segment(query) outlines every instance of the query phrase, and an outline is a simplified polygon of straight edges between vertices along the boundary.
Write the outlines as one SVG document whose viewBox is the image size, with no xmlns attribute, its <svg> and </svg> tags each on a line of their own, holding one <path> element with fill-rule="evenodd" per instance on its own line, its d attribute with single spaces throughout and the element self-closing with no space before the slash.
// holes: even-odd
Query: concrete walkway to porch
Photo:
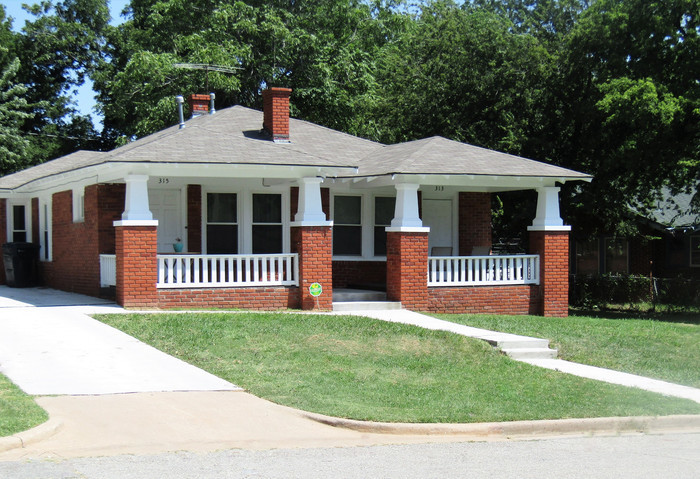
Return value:
<svg viewBox="0 0 700 479">
<path fill-rule="evenodd" d="M 670 396 L 693 400 L 700 403 L 700 389 L 607 369 L 575 363 L 559 359 L 554 359 L 557 350 L 548 350 L 555 354 L 551 357 L 542 356 L 533 358 L 530 353 L 520 354 L 516 353 L 518 349 L 527 351 L 533 348 L 532 344 L 540 344 L 535 348 L 541 348 L 542 341 L 548 345 L 547 340 L 491 331 L 453 323 L 422 314 L 403 309 L 399 310 L 377 310 L 343 311 L 331 313 L 345 315 L 349 314 L 369 317 L 385 321 L 414 325 L 428 329 L 446 331 L 486 341 L 502 350 L 513 359 L 525 362 L 533 365 L 587 378 L 625 386 L 638 388 Z"/>
</svg>

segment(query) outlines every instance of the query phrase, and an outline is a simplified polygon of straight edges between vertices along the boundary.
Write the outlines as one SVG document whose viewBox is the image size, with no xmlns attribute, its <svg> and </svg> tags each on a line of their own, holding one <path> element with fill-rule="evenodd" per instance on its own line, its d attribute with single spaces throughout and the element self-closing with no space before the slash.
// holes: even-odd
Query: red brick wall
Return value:
<svg viewBox="0 0 700 479">
<path fill-rule="evenodd" d="M 0 200 L 0 247 L 7 242 L 7 202 L 4 198 Z M 6 282 L 4 264 L 2 251 L 0 249 L 0 284 L 5 284 Z"/>
<path fill-rule="evenodd" d="M 40 228 L 39 215 L 39 198 L 32 198 L 31 203 L 31 218 L 32 236 L 30 241 L 35 244 L 40 244 Z"/>
<path fill-rule="evenodd" d="M 54 194 L 52 198 L 52 245 L 53 251 L 52 262 L 41 262 L 44 284 L 50 287 L 61 290 L 94 296 L 99 296 L 99 255 L 98 242 L 97 185 L 92 185 L 85 188 L 85 204 L 84 221 L 77 223 L 73 223 L 72 206 L 72 191 L 65 191 Z"/>
<path fill-rule="evenodd" d="M 439 313 L 458 313 L 481 314 L 485 313 L 517 315 L 541 313 L 541 300 L 538 285 L 514 285 L 508 286 L 445 287 L 431 287 L 428 291 L 428 311 Z"/>
<path fill-rule="evenodd" d="M 305 310 L 315 309 L 322 310 L 332 310 L 332 227 L 291 227 L 291 248 L 293 253 L 299 253 L 299 283 L 301 308 Z M 317 298 L 310 296 L 309 287 L 314 281 L 320 283 L 324 292 Z"/>
<path fill-rule="evenodd" d="M 350 285 L 366 284 L 377 285 L 385 285 L 386 281 L 387 269 L 385 261 L 333 261 L 333 288 L 344 288 Z"/>
<path fill-rule="evenodd" d="M 531 231 L 530 236 L 530 246 L 531 254 L 540 254 L 540 283 L 542 302 L 542 314 L 545 316 L 564 317 L 568 316 L 569 268 L 569 231 Z"/>
<path fill-rule="evenodd" d="M 424 310 L 428 308 L 427 285 L 428 241 L 428 233 L 387 232 L 387 297 L 389 301 L 400 301 L 406 309 Z"/>
<path fill-rule="evenodd" d="M 201 185 L 196 185 L 192 184 L 187 186 L 187 246 L 188 252 L 199 253 L 202 251 L 202 190 Z"/>
<path fill-rule="evenodd" d="M 291 308 L 299 308 L 299 287 L 277 287 L 235 288 L 185 289 L 157 289 L 158 306 L 165 309 L 174 308 L 234 308 L 260 310 L 277 310 Z"/>
<path fill-rule="evenodd" d="M 458 227 L 459 235 L 459 255 L 471 255 L 473 247 L 478 246 L 486 246 L 491 247 L 492 243 L 491 212 L 491 197 L 490 193 L 467 192 L 459 192 L 459 223 Z"/>
<path fill-rule="evenodd" d="M 127 307 L 156 307 L 158 301 L 156 292 L 157 272 L 156 250 L 157 246 L 157 230 L 155 226 L 117 226 L 116 232 L 117 278 L 116 297 L 118 304 Z"/>
<path fill-rule="evenodd" d="M 115 229 L 113 225 L 114 221 L 120 220 L 125 206 L 125 184 L 102 184 L 97 185 L 98 193 L 98 224 L 99 250 L 100 254 L 115 254 Z"/>
</svg>

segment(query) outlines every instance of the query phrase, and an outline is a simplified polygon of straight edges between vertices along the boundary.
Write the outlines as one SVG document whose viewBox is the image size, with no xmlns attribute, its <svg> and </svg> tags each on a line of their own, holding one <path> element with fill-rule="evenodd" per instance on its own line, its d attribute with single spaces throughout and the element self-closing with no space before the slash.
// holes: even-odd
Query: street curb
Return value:
<svg viewBox="0 0 700 479">
<path fill-rule="evenodd" d="M 403 435 L 433 435 L 437 436 L 460 435 L 483 439 L 498 439 L 571 435 L 616 435 L 626 433 L 646 433 L 653 434 L 678 432 L 683 433 L 700 432 L 700 415 L 678 415 L 654 417 L 618 417 L 520 421 L 462 424 L 427 423 L 421 424 L 361 421 L 332 417 L 314 413 L 302 413 L 303 417 L 326 425 L 368 433 Z"/>
<path fill-rule="evenodd" d="M 63 424 L 60 420 L 54 419 L 50 419 L 42 424 L 33 428 L 16 434 L 11 436 L 4 437 L 0 437 L 0 452 L 3 452 L 19 448 L 23 448 L 30 444 L 46 439 L 54 435 L 62 428 Z"/>
</svg>

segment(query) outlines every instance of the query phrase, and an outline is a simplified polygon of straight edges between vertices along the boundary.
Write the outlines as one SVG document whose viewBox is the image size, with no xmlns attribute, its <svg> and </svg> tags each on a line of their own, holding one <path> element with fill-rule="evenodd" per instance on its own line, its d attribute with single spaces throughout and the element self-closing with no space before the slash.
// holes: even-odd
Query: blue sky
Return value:
<svg viewBox="0 0 700 479">
<path fill-rule="evenodd" d="M 97 129 L 101 129 L 101 118 L 93 110 L 96 103 L 95 98 L 95 93 L 92 89 L 92 82 L 88 81 L 79 90 L 75 98 L 79 111 L 83 114 L 90 114 Z M 20 7 L 23 3 L 28 4 L 37 3 L 31 0 L 0 0 L 0 4 L 5 6 L 6 15 L 13 18 L 13 30 L 21 31 L 26 21 L 35 18 Z M 110 23 L 114 25 L 122 23 L 125 19 L 120 15 L 129 0 L 108 0 L 112 19 Z"/>
</svg>

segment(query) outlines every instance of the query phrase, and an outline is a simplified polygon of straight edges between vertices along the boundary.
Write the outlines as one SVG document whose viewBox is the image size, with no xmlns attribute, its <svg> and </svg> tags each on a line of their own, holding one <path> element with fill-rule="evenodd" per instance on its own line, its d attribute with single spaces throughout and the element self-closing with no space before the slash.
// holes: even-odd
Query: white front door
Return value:
<svg viewBox="0 0 700 479">
<path fill-rule="evenodd" d="M 185 244 L 182 214 L 181 198 L 181 194 L 180 190 L 149 190 L 149 206 L 154 218 L 158 221 L 158 244 L 157 249 L 158 253 L 174 253 L 173 245 L 179 237 Z"/>
<path fill-rule="evenodd" d="M 433 247 L 442 247 L 453 248 L 453 232 L 452 209 L 452 200 L 446 199 L 423 199 L 422 204 L 422 222 L 424 226 L 430 227 L 429 238 L 429 253 L 431 256 Z M 454 254 L 454 250 L 449 254 L 441 254 L 446 255 Z"/>
</svg>

